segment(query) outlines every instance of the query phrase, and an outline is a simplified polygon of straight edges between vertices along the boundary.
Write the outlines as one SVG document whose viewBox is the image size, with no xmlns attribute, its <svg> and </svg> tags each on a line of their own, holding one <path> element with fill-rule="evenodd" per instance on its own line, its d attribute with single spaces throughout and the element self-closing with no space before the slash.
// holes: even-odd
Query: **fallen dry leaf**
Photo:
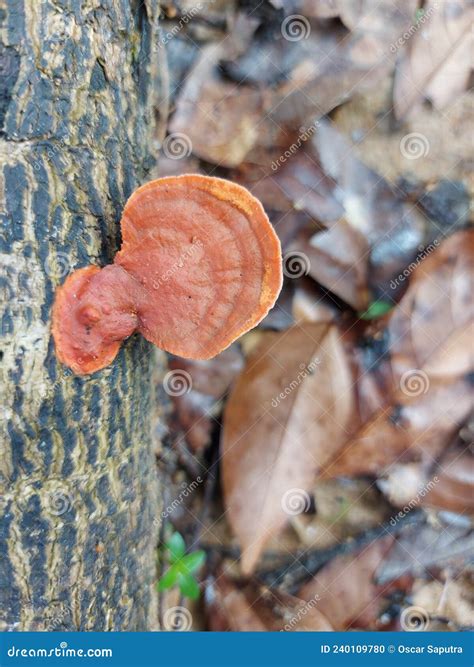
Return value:
<svg viewBox="0 0 474 667">
<path fill-rule="evenodd" d="M 418 254 L 420 245 L 424 242 L 427 230 L 426 219 L 412 204 L 404 200 L 388 182 L 358 159 L 350 142 L 329 121 L 321 121 L 313 140 L 319 160 L 328 177 L 332 178 L 337 184 L 336 197 L 344 209 L 344 218 L 351 228 L 366 240 L 369 249 L 365 256 L 365 280 L 376 297 L 386 294 L 390 295 L 394 293 L 390 288 L 392 281 Z M 351 243 L 347 228 L 336 223 L 331 240 L 335 246 Z M 358 242 L 359 251 L 355 254 L 360 273 L 364 268 L 364 260 L 360 256 L 363 247 Z M 331 284 L 325 284 L 331 290 Z M 344 290 L 349 292 L 350 286 Z"/>
<path fill-rule="evenodd" d="M 474 14 L 469 0 L 429 0 L 423 8 L 423 12 L 414 24 L 414 32 L 411 37 L 396 70 L 394 89 L 394 110 L 397 118 L 404 118 L 414 111 L 424 100 L 428 100 L 438 109 L 442 109 L 452 102 L 454 98 L 466 89 L 472 65 L 472 47 L 473 43 L 472 24 Z"/>
<path fill-rule="evenodd" d="M 199 59 L 190 72 L 176 101 L 176 109 L 169 127 L 171 133 L 185 134 L 194 154 L 207 161 L 231 168 L 246 162 L 261 165 L 269 174 L 272 159 L 278 159 L 317 119 L 334 108 L 346 98 L 348 90 L 372 88 L 391 67 L 379 42 L 369 43 L 364 35 L 348 34 L 344 26 L 335 24 L 330 32 L 320 26 L 303 23 L 306 38 L 298 40 L 288 39 L 285 30 L 291 30 L 276 11 L 271 19 L 263 24 L 265 28 L 257 31 L 248 48 L 239 58 L 235 57 L 235 40 L 205 47 Z"/>
<path fill-rule="evenodd" d="M 282 333 L 268 336 L 248 362 L 229 398 L 225 411 L 222 444 L 222 469 L 224 497 L 230 523 L 242 547 L 242 570 L 248 574 L 253 570 L 264 546 L 285 524 L 299 502 L 305 504 L 306 493 L 317 473 L 338 446 L 353 410 L 350 370 L 337 327 L 324 324 L 302 324 Z"/>
<path fill-rule="evenodd" d="M 472 491 L 474 484 L 474 460 L 472 454 L 467 450 L 457 447 L 443 456 L 440 461 L 434 464 L 431 458 L 419 463 L 400 464 L 391 466 L 383 479 L 378 480 L 379 487 L 388 498 L 393 505 L 401 508 L 405 511 L 409 511 L 418 506 L 432 507 L 462 514 L 474 513 L 474 495 Z"/>
<path fill-rule="evenodd" d="M 324 322 L 336 322 L 340 313 L 334 301 L 327 297 L 319 286 L 307 278 L 301 278 L 295 288 L 292 303 L 293 318 L 296 323 L 309 322 L 321 323 Z"/>
<path fill-rule="evenodd" d="M 474 355 L 470 344 L 473 340 L 474 306 L 471 294 L 474 271 L 474 230 L 468 229 L 456 233 L 443 241 L 412 273 L 409 288 L 392 317 L 389 328 L 391 343 L 392 365 L 397 376 L 413 368 L 415 363 L 427 373 L 430 379 L 456 377 L 473 371 Z"/>
<path fill-rule="evenodd" d="M 183 438 L 193 451 L 201 451 L 208 446 L 211 440 L 212 430 L 215 423 L 214 419 L 219 416 L 222 406 L 222 401 L 231 383 L 240 371 L 243 365 L 243 357 L 238 345 L 234 344 L 211 360 L 189 360 L 178 357 L 171 358 L 169 362 L 170 373 L 167 382 L 174 408 L 174 416 L 177 423 L 173 429 L 174 438 Z"/>
<path fill-rule="evenodd" d="M 318 608 L 318 598 L 314 598 L 308 602 L 282 592 L 270 589 L 252 582 L 243 587 L 239 588 L 237 584 L 224 575 L 220 575 L 214 583 L 206 591 L 208 615 L 211 630 L 218 631 L 322 631 L 332 631 L 332 626 Z"/>
<path fill-rule="evenodd" d="M 211 45 L 204 48 L 198 61 L 188 76 L 177 101 L 177 108 L 170 124 L 170 132 L 185 135 L 193 153 L 201 158 L 229 167 L 239 165 L 259 139 L 258 123 L 261 116 L 261 92 L 248 86 L 238 87 L 222 78 L 217 69 L 217 63 L 223 54 L 222 47 L 218 45 Z"/>
<path fill-rule="evenodd" d="M 408 290 L 391 317 L 387 330 L 390 354 L 383 350 L 377 365 L 373 364 L 370 374 L 363 366 L 363 361 L 355 358 L 359 368 L 357 388 L 360 421 L 347 441 L 325 468 L 324 476 L 350 475 L 378 473 L 403 455 L 405 460 L 417 460 L 427 453 L 432 457 L 438 456 L 473 409 L 469 374 L 473 370 L 472 340 L 473 304 L 470 295 L 472 280 L 474 249 L 474 231 L 465 230 L 457 233 L 446 240 L 414 270 Z M 372 381 L 377 375 L 383 379 L 379 387 Z M 367 410 L 367 397 L 372 402 Z"/>
<path fill-rule="evenodd" d="M 337 0 L 338 13 L 342 21 L 350 30 L 375 35 L 382 44 L 386 44 L 404 32 L 414 18 L 418 4 L 418 0 L 399 0 L 395 3 L 391 0 L 382 0 L 375 5 L 369 0 Z"/>
<path fill-rule="evenodd" d="M 455 449 L 443 458 L 436 470 L 436 484 L 431 487 L 429 491 L 423 499 L 422 504 L 459 513 L 474 513 L 474 462 L 472 454 L 467 451 L 460 453 Z"/>
<path fill-rule="evenodd" d="M 325 467 L 322 473 L 322 477 L 347 476 L 370 474 L 378 475 L 395 461 L 403 461 L 418 460 L 428 454 L 433 457 L 437 456 L 465 419 L 472 407 L 472 401 L 469 395 L 469 384 L 462 378 L 448 384 L 442 383 L 432 384 L 425 394 L 416 396 L 406 394 L 402 389 L 396 388 L 381 397 L 381 407 L 349 437 L 343 447 Z M 424 375 L 412 374 L 408 378 L 419 387 L 418 380 L 423 385 Z"/>
<path fill-rule="evenodd" d="M 243 593 L 224 575 L 220 575 L 216 581 L 207 586 L 206 591 L 206 602 L 209 625 L 211 631 L 265 631 L 267 628 Z"/>
<path fill-rule="evenodd" d="M 292 249 L 297 253 L 303 253 L 308 261 L 308 274 L 335 294 L 357 311 L 363 311 L 368 307 L 370 298 L 368 286 L 369 246 L 365 237 L 345 220 L 341 219 L 327 230 L 322 231 L 312 235 L 302 233 L 289 247 L 288 251 L 290 258 Z"/>
<path fill-rule="evenodd" d="M 316 224 L 312 226 L 315 230 L 322 225 L 327 227 L 336 222 L 344 215 L 344 209 L 334 195 L 336 184 L 333 179 L 327 176 L 311 152 L 303 146 L 298 147 L 296 143 L 289 152 L 289 156 L 272 163 L 272 174 L 262 177 L 260 169 L 255 173 L 246 173 L 239 175 L 243 182 L 263 204 L 270 216 L 284 248 L 296 233 L 304 226 L 309 227 L 312 220 Z M 294 222 L 291 217 L 297 218 Z"/>
<path fill-rule="evenodd" d="M 305 600 L 310 600 L 319 595 L 318 609 L 331 623 L 335 630 L 342 631 L 352 628 L 375 629 L 375 623 L 387 603 L 383 596 L 384 589 L 374 581 L 374 575 L 386 556 L 393 543 L 393 536 L 386 536 L 373 542 L 356 553 L 336 557 L 326 565 L 299 591 L 298 596 Z"/>
<path fill-rule="evenodd" d="M 472 557 L 474 546 L 474 535 L 472 529 L 460 526 L 450 525 L 433 526 L 428 523 L 422 526 L 406 525 L 385 559 L 378 568 L 375 579 L 381 585 L 395 580 L 407 574 L 418 576 L 425 576 L 428 569 L 433 566 L 440 567 L 450 566 L 453 571 L 462 570 L 465 565 Z"/>
</svg>

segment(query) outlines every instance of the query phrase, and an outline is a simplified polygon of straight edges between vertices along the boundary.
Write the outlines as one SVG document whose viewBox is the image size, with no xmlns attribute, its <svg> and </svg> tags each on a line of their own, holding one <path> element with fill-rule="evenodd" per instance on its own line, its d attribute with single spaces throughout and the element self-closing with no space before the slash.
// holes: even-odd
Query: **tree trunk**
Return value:
<svg viewBox="0 0 474 667">
<path fill-rule="evenodd" d="M 120 244 L 119 220 L 126 197 L 144 180 L 152 162 L 149 152 L 153 130 L 158 0 L 8 0 L 0 6 L 2 45 L 0 49 L 0 212 L 2 219 L 0 245 L 1 344 L 0 579 L 0 630 L 147 630 L 156 626 L 153 589 L 158 510 L 156 470 L 152 449 L 150 421 L 150 377 L 152 349 L 141 337 L 131 337 L 110 367 L 89 377 L 76 377 L 56 360 L 50 329 L 50 313 L 56 287 L 77 267 L 110 262 Z"/>
</svg>

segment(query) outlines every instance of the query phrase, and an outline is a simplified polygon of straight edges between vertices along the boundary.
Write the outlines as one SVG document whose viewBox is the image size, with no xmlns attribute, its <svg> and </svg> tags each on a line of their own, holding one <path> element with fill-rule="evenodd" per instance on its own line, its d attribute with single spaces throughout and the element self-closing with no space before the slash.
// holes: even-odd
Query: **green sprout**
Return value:
<svg viewBox="0 0 474 667">
<path fill-rule="evenodd" d="M 163 591 L 178 586 L 182 595 L 194 600 L 199 597 L 200 591 L 198 583 L 194 575 L 205 562 L 206 555 L 204 551 L 199 550 L 186 554 L 186 546 L 182 536 L 179 532 L 174 532 L 164 545 L 164 551 L 165 559 L 169 562 L 170 566 L 158 583 L 158 590 Z"/>
<path fill-rule="evenodd" d="M 365 311 L 358 313 L 359 318 L 365 320 L 370 320 L 375 319 L 384 315 L 392 309 L 394 304 L 390 302 L 383 300 L 378 300 L 371 303 Z"/>
</svg>

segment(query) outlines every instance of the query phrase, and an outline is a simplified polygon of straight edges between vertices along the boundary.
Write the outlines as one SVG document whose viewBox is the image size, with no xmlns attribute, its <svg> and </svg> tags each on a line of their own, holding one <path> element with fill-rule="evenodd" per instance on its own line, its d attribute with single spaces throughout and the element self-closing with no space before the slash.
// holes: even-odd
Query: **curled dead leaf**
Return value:
<svg viewBox="0 0 474 667">
<path fill-rule="evenodd" d="M 337 328 L 331 325 L 305 323 L 282 333 L 268 336 L 250 359 L 231 393 L 225 412 L 222 446 L 222 471 L 225 502 L 230 523 L 242 547 L 242 570 L 248 574 L 254 569 L 264 545 L 277 534 L 300 505 L 307 505 L 307 493 L 318 471 L 338 447 L 344 435 L 353 410 L 351 372 Z"/>
</svg>

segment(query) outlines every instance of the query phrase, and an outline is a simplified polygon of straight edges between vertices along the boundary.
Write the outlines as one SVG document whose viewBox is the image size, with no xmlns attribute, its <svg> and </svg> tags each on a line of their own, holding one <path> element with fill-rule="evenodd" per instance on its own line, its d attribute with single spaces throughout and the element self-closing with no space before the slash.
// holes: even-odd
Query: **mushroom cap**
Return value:
<svg viewBox="0 0 474 667">
<path fill-rule="evenodd" d="M 118 267 L 112 265 L 101 269 L 95 266 L 89 266 L 78 270 L 71 274 L 56 292 L 52 313 L 52 331 L 55 342 L 56 353 L 60 361 L 68 366 L 77 374 L 90 374 L 110 364 L 118 353 L 122 341 L 136 329 L 137 321 L 133 303 L 136 296 L 133 279 Z"/>
<path fill-rule="evenodd" d="M 146 295 L 137 306 L 138 330 L 150 341 L 162 349 L 180 356 L 196 359 L 209 359 L 225 349 L 238 337 L 258 324 L 274 304 L 282 286 L 281 250 L 278 238 L 260 202 L 245 188 L 226 180 L 198 175 L 159 178 L 139 188 L 128 200 L 121 220 L 123 240 L 122 248 L 114 260 L 143 285 Z"/>
<path fill-rule="evenodd" d="M 258 324 L 274 304 L 281 288 L 282 276 L 280 243 L 260 203 L 244 188 L 225 180 L 197 175 L 186 175 L 155 180 L 138 189 L 127 202 L 121 220 L 123 244 L 113 263 L 103 268 L 91 266 L 75 271 L 56 292 L 52 315 L 52 329 L 58 358 L 78 374 L 92 373 L 110 364 L 118 352 L 121 341 L 137 330 L 148 340 L 168 352 L 194 359 L 208 359 L 219 353 L 241 335 Z"/>
</svg>

